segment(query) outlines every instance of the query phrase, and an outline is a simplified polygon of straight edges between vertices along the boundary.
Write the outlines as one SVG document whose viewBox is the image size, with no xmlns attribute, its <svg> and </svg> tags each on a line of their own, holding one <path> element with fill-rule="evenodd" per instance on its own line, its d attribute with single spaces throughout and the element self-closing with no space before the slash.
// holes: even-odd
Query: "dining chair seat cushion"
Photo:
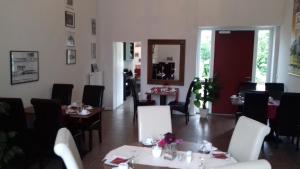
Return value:
<svg viewBox="0 0 300 169">
<path fill-rule="evenodd" d="M 271 169 L 271 167 L 270 163 L 266 160 L 262 159 L 263 160 L 258 160 L 242 162 L 237 163 L 229 165 L 213 168 L 211 169 Z"/>
<path fill-rule="evenodd" d="M 138 109 L 138 127 L 139 141 L 141 142 L 148 138 L 158 138 L 168 132 L 172 132 L 171 116 L 170 111 L 170 107 L 168 106 L 139 106 Z"/>
<path fill-rule="evenodd" d="M 69 130 L 65 128 L 61 128 L 58 132 L 56 138 L 54 148 L 54 152 L 63 159 L 65 165 L 67 169 L 83 169 L 82 161 L 79 153 L 74 140 Z"/>
<path fill-rule="evenodd" d="M 238 121 L 233 132 L 229 146 L 228 151 L 237 161 L 241 162 L 253 160 L 257 160 L 259 156 L 263 142 L 265 137 L 270 131 L 270 127 L 266 126 L 266 125 L 254 120 L 244 116 L 241 116 Z"/>
</svg>

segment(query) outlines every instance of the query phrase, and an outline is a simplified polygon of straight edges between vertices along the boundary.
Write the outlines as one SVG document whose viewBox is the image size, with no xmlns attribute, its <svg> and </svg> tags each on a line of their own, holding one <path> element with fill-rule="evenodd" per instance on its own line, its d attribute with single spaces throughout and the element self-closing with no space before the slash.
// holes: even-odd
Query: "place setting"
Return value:
<svg viewBox="0 0 300 169">
<path fill-rule="evenodd" d="M 236 160 L 231 157 L 228 153 L 220 151 L 209 142 L 205 140 L 201 141 L 200 144 L 195 143 L 185 142 L 181 139 L 177 139 L 173 133 L 165 133 L 161 139 L 153 138 L 147 138 L 142 141 L 141 142 L 143 146 L 137 146 L 125 145 L 111 151 L 107 154 L 103 160 L 105 165 L 122 169 L 126 169 L 130 168 L 134 165 L 148 165 L 160 167 L 179 168 L 204 169 L 227 164 L 236 163 Z M 179 147 L 183 147 L 189 144 L 193 144 L 193 147 L 197 147 L 196 151 L 190 148 L 177 150 Z"/>
<path fill-rule="evenodd" d="M 66 110 L 66 114 L 81 115 L 86 116 L 84 115 L 88 115 L 92 112 L 90 111 L 94 108 L 92 106 L 88 105 L 79 104 L 75 102 L 73 102 L 73 103 L 68 106 L 67 106 Z"/>
</svg>

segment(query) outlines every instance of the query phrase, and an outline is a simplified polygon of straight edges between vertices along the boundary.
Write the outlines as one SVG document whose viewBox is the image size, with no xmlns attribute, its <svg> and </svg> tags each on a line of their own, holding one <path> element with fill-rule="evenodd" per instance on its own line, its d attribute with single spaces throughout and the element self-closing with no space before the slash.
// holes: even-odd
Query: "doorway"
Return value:
<svg viewBox="0 0 300 169">
<path fill-rule="evenodd" d="M 140 92 L 140 88 L 141 66 L 141 42 L 114 42 L 113 45 L 113 61 L 113 69 L 114 73 L 113 74 L 114 78 L 113 89 L 114 87 L 113 94 L 113 107 L 114 109 L 118 107 L 123 104 L 130 104 L 130 106 L 132 102 L 130 97 L 130 99 L 127 98 L 131 95 L 130 87 L 128 81 L 130 79 L 135 79 L 136 83 L 136 84 L 135 88 L 137 92 Z"/>
</svg>

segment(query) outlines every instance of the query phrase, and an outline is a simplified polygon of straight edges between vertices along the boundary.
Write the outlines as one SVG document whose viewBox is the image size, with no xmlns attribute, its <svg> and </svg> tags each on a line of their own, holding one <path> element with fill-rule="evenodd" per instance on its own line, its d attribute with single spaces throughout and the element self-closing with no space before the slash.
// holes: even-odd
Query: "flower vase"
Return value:
<svg viewBox="0 0 300 169">
<path fill-rule="evenodd" d="M 171 144 L 166 144 L 164 148 L 164 156 L 163 154 L 164 159 L 171 160 L 175 159 L 177 155 L 176 143 L 169 143 Z"/>
</svg>

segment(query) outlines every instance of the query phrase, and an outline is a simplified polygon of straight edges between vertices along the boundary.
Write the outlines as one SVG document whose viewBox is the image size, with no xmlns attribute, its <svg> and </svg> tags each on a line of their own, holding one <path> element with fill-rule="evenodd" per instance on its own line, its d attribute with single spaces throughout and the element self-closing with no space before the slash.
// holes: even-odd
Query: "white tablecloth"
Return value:
<svg viewBox="0 0 300 169">
<path fill-rule="evenodd" d="M 113 159 L 118 156 L 129 158 L 133 156 L 134 156 L 133 163 L 137 164 L 148 165 L 156 166 L 173 168 L 188 169 L 199 169 L 201 162 L 200 158 L 204 158 L 204 164 L 206 169 L 208 169 L 214 167 L 226 165 L 234 163 L 236 163 L 236 160 L 234 158 L 230 157 L 226 159 L 217 159 L 208 154 L 194 153 L 192 153 L 192 159 L 191 163 L 186 162 L 185 158 L 184 157 L 181 161 L 177 159 L 171 160 L 173 161 L 163 159 L 162 157 L 158 158 L 154 158 L 152 155 L 152 149 L 150 148 L 145 147 L 131 146 L 125 145 L 120 147 L 109 152 L 105 157 L 105 159 L 109 160 Z M 178 151 L 180 152 L 178 153 L 186 153 L 184 152 Z"/>
</svg>

